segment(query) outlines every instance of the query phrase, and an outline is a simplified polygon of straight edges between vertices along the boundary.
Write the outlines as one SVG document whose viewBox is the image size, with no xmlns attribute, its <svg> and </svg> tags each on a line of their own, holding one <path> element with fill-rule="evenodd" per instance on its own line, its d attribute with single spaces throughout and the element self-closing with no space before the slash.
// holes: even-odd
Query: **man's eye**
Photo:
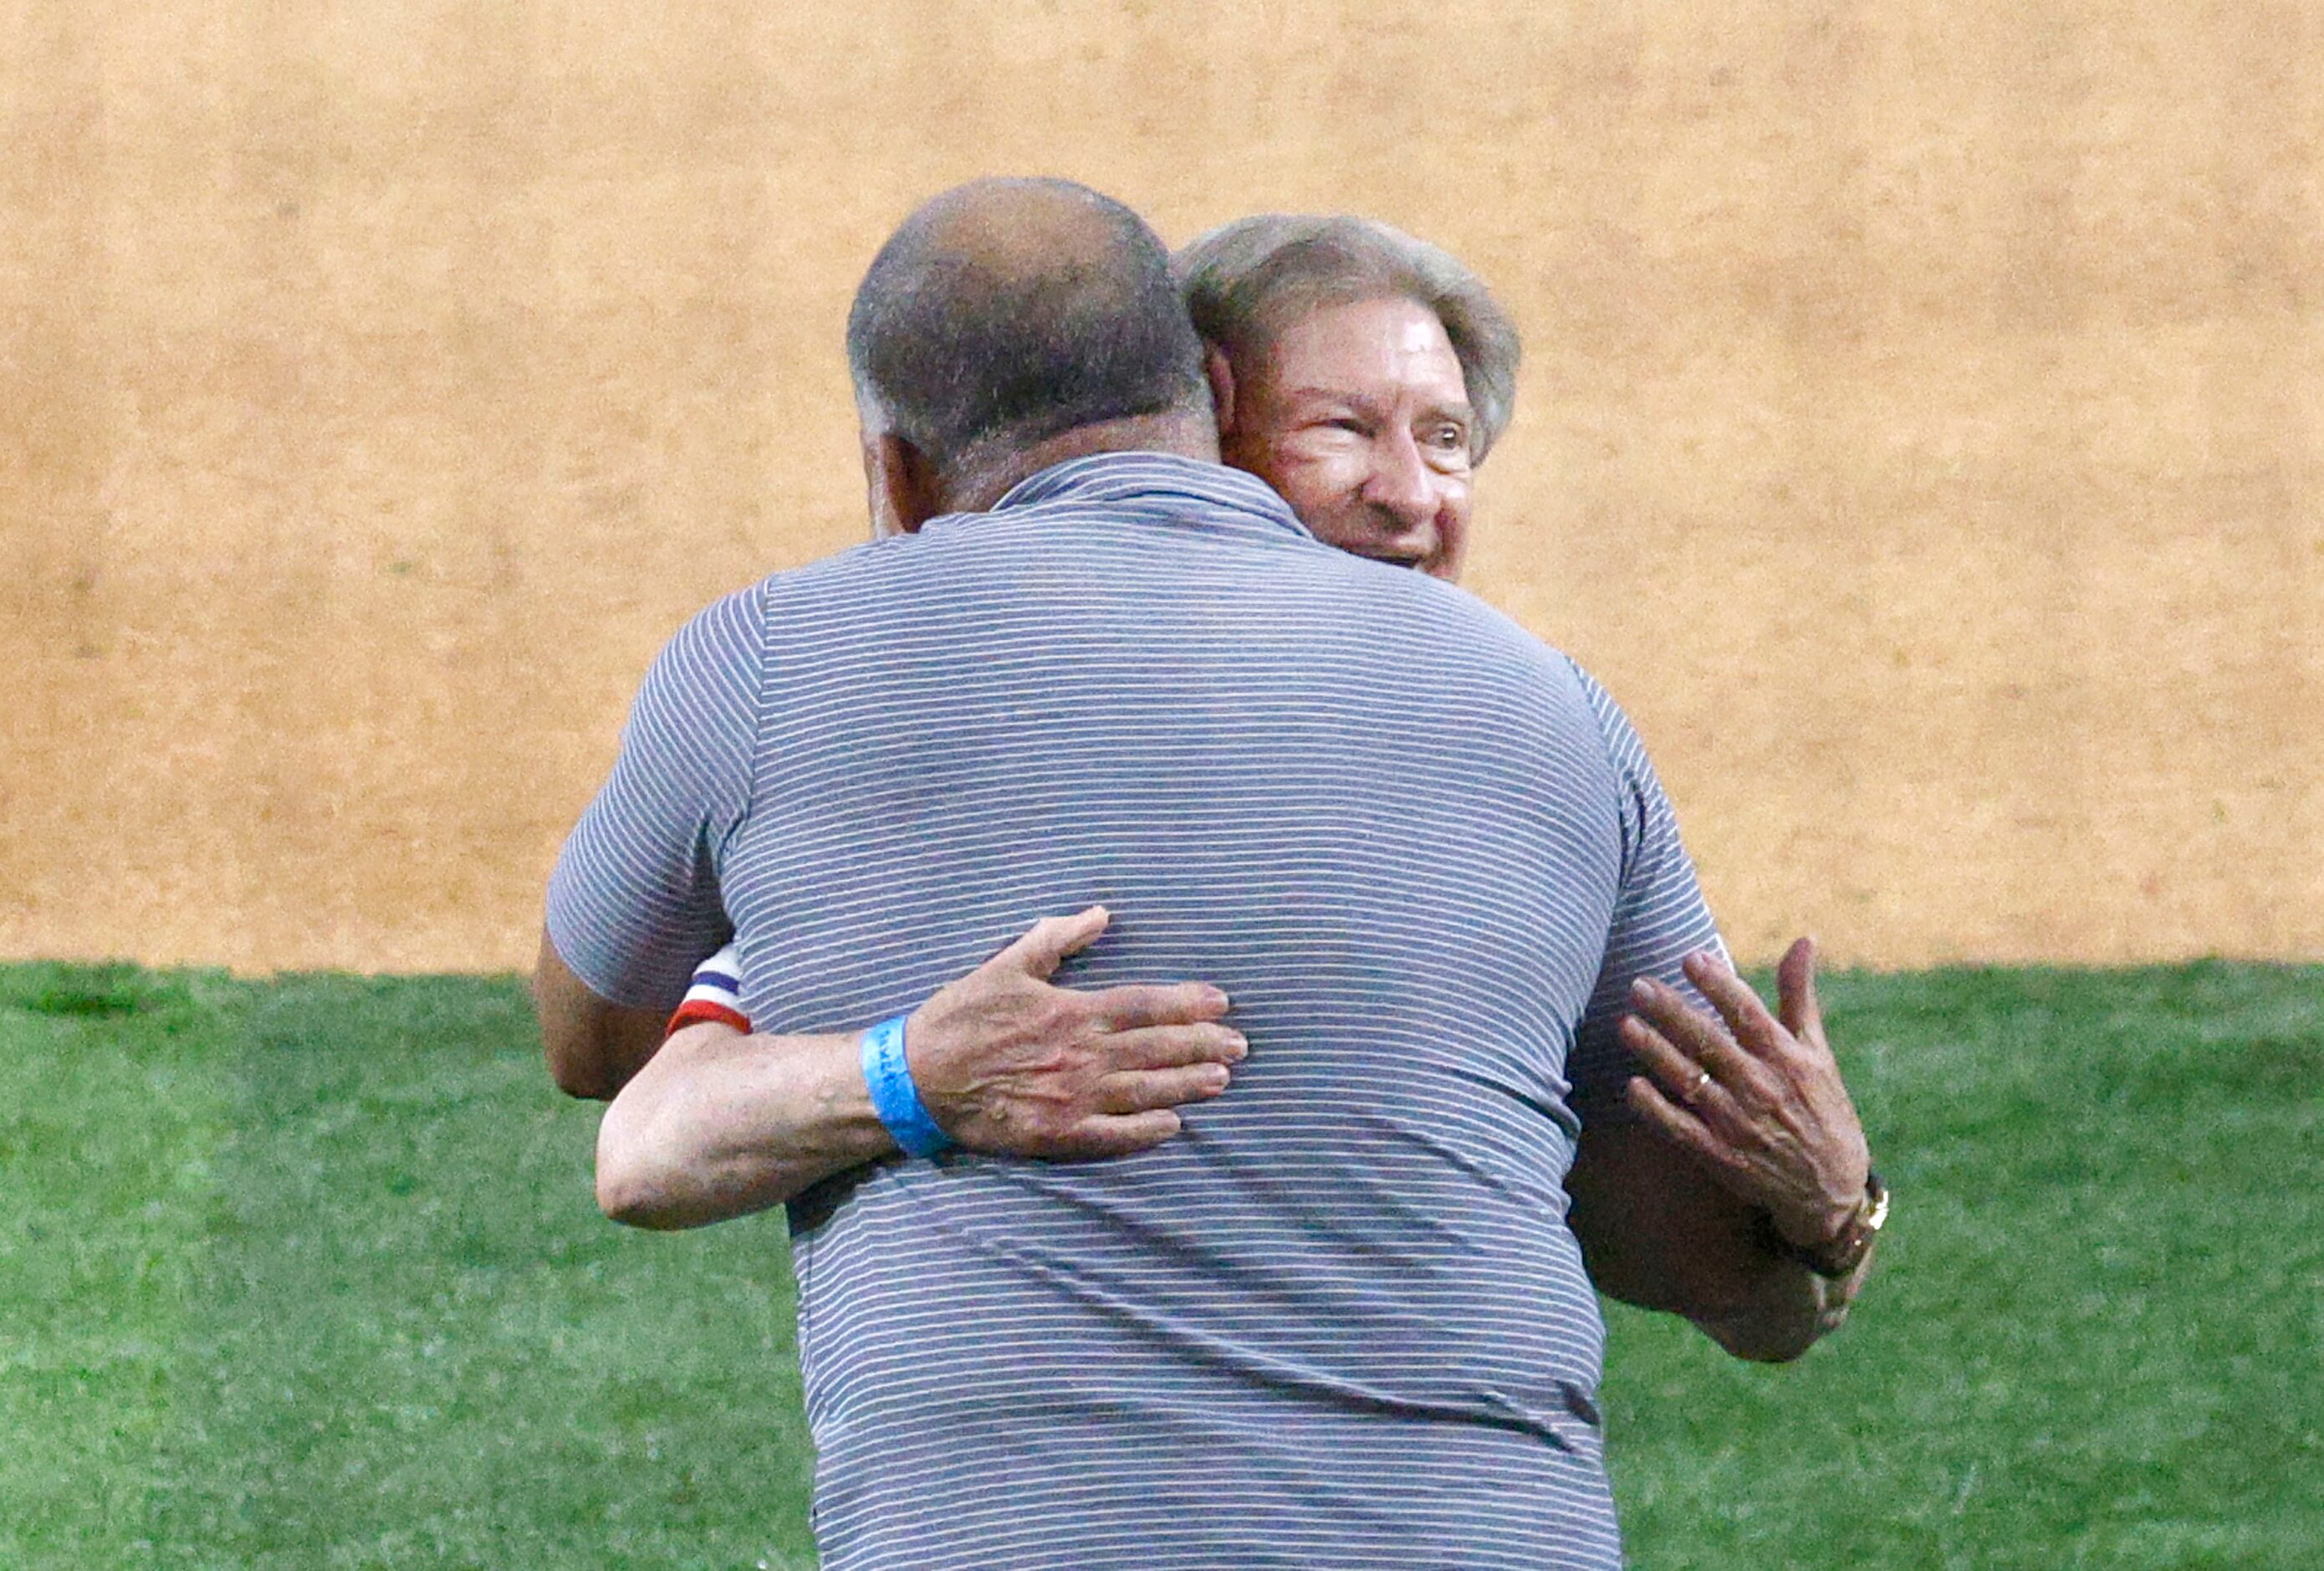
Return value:
<svg viewBox="0 0 2324 1571">
<path fill-rule="evenodd" d="M 1435 446 L 1448 449 L 1465 449 L 1468 440 L 1467 433 L 1460 427 L 1449 424 L 1436 428 L 1430 432 L 1428 439 Z"/>
</svg>

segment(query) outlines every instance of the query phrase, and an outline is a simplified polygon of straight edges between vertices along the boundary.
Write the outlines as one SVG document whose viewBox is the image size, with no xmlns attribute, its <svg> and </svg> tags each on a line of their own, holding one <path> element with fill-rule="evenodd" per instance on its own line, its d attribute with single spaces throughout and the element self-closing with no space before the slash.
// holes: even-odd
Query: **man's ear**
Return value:
<svg viewBox="0 0 2324 1571">
<path fill-rule="evenodd" d="M 908 441 L 892 432 L 864 430 L 862 449 L 874 539 L 917 532 L 922 525 L 943 512 L 935 470 L 922 453 Z"/>
<path fill-rule="evenodd" d="M 1219 434 L 1223 445 L 1233 430 L 1235 412 L 1235 379 L 1232 365 L 1223 351 L 1215 345 L 1206 342 L 1204 347 L 1204 372 L 1211 389 Z"/>
</svg>

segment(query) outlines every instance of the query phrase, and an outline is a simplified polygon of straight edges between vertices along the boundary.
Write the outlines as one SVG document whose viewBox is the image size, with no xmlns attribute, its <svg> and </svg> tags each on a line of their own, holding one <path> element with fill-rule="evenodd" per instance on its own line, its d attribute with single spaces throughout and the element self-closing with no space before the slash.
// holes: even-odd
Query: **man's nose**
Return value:
<svg viewBox="0 0 2324 1571">
<path fill-rule="evenodd" d="M 1439 502 L 1434 479 L 1415 439 L 1406 431 L 1388 436 L 1376 446 L 1372 468 L 1364 490 L 1365 499 L 1394 519 L 1400 529 L 1412 530 L 1428 524 L 1437 512 Z"/>
</svg>

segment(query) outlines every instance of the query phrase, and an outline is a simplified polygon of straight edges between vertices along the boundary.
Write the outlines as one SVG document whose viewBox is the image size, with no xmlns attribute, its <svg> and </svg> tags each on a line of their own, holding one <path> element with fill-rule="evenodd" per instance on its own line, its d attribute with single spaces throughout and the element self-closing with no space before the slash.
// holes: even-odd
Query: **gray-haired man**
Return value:
<svg viewBox="0 0 2324 1571">
<path fill-rule="evenodd" d="M 1515 327 L 1475 273 L 1442 250 L 1371 219 L 1263 214 L 1218 227 L 1179 251 L 1172 267 L 1205 347 L 1224 458 L 1269 482 L 1318 539 L 1352 553 L 1457 578 L 1469 529 L 1471 476 L 1510 420 L 1521 345 Z M 1688 974 L 1720 1012 L 1693 1010 L 1683 993 L 1649 981 L 1623 1034 L 1645 1070 L 1617 1101 L 1592 1107 L 1570 1180 L 1576 1229 L 1596 1284 L 1625 1300 L 1684 1314 L 1738 1356 L 1786 1358 L 1840 1321 L 1861 1280 L 1884 1197 L 1867 1163 L 1863 1133 L 1824 1038 L 1813 985 L 1813 950 L 1803 939 L 1784 958 L 1772 1016 L 1718 959 L 1695 960 Z M 1176 1057 L 1211 1017 L 1194 992 L 1128 989 L 1085 994 L 1047 984 L 1055 968 L 1105 929 L 1102 911 L 1049 920 L 923 1007 L 913 1049 L 947 1124 L 988 1148 L 1050 1158 L 1103 1155 L 1167 1138 L 1180 1127 L 1174 1106 L 1213 1094 L 1199 1067 Z M 639 1016 L 619 1051 L 595 999 L 561 985 L 563 965 L 544 943 L 545 1005 L 551 1056 L 568 1090 L 609 1096 L 659 1043 L 657 1019 Z M 1101 1086 L 1137 1108 L 1125 1115 L 1099 1105 Z M 702 1217 L 675 1212 L 654 1219 L 673 1224 Z"/>
<path fill-rule="evenodd" d="M 792 1196 L 803 1377 L 818 1453 L 817 1531 L 828 1567 L 1200 1568 L 1266 1562 L 1383 1571 L 1428 1565 L 1609 1571 L 1619 1562 L 1594 1401 L 1601 1332 L 1561 1188 L 1586 1105 L 1619 1096 L 1628 1061 L 1616 1034 L 1633 987 L 1717 940 L 1660 789 L 1619 709 L 1572 662 L 1450 587 L 1324 548 L 1259 481 L 1221 465 L 1201 349 L 1151 235 L 1118 206 L 1057 182 L 1000 182 L 954 192 L 915 215 L 874 260 L 850 324 L 875 513 L 902 533 L 718 601 L 677 636 L 647 679 L 613 776 L 569 843 L 552 889 L 545 1006 L 567 984 L 642 1004 L 683 984 L 688 957 L 733 921 L 752 1014 L 783 1035 L 676 1038 L 621 1091 L 600 1129 L 600 1197 L 641 1222 L 706 1222 Z M 974 1123 L 985 1092 L 929 1040 L 967 963 L 1033 910 L 1106 901 L 1124 912 L 1121 932 L 1084 957 L 1089 982 L 1197 975 L 1228 990 L 1250 1056 L 1199 985 L 1160 1003 L 1191 1023 L 1111 1022 L 1138 1073 L 1055 1050 L 1030 1068 L 1102 1118 L 1138 1121 L 1200 1100 L 1180 1139 L 1117 1126 L 1129 1155 L 1098 1163 L 1021 1160 L 1009 1128 Z"/>
<path fill-rule="evenodd" d="M 1515 326 L 1478 277 L 1447 253 L 1377 221 L 1345 216 L 1256 215 L 1214 229 L 1177 252 L 1173 264 L 1192 318 L 1208 347 L 1207 366 L 1220 420 L 1223 458 L 1269 481 L 1319 538 L 1341 549 L 1457 580 L 1468 541 L 1471 476 L 1506 429 L 1512 415 L 1521 342 Z"/>
<path fill-rule="evenodd" d="M 1265 214 L 1230 222 L 1181 248 L 1172 264 L 1206 351 L 1224 459 L 1268 481 L 1318 538 L 1342 550 L 1457 581 L 1468 541 L 1473 475 L 1511 420 L 1522 342 L 1513 323 L 1476 273 L 1442 249 L 1378 221 L 1355 217 Z M 1738 1355 L 1784 1357 L 1839 1322 L 1860 1284 L 1886 1204 L 1854 1110 L 1825 1040 L 1813 984 L 1814 946 L 1799 940 L 1778 967 L 1779 1012 L 1772 1017 L 1719 960 L 1696 960 L 1688 974 L 1720 1011 L 1716 1021 L 1666 988 L 1643 993 L 1624 1036 L 1648 1073 L 1630 1082 L 1622 1105 L 1593 1109 L 1568 1186 L 1578 1202 L 1573 1223 L 1600 1289 L 1633 1303 L 1684 1313 Z M 1831 1273 L 1803 1281 L 1777 1262 L 1805 1256 Z M 1790 1314 L 1768 1311 L 1786 1282 L 1807 1290 Z"/>
</svg>

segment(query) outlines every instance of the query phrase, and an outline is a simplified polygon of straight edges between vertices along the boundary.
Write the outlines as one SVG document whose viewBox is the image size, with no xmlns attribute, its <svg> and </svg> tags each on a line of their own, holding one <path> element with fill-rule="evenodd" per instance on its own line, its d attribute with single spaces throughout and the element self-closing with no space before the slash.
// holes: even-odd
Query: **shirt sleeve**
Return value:
<svg viewBox="0 0 2324 1571">
<path fill-rule="evenodd" d="M 613 770 L 564 846 L 549 887 L 548 930 L 558 955 L 582 982 L 609 1002 L 633 1008 L 669 1011 L 684 994 L 694 966 L 733 936 L 718 883 L 726 847 L 748 812 L 763 656 L 763 591 L 754 587 L 716 601 L 679 631 L 650 667 L 632 711 Z"/>
<path fill-rule="evenodd" d="M 1575 1112 L 1586 1121 L 1632 1118 L 1621 1087 L 1641 1067 L 1616 1033 L 1634 980 L 1645 975 L 1667 983 L 1698 1005 L 1708 1006 L 1681 970 L 1684 956 L 1700 950 L 1728 954 L 1700 889 L 1694 867 L 1682 842 L 1676 817 L 1633 726 L 1609 693 L 1576 664 L 1575 670 L 1604 741 L 1620 790 L 1621 871 L 1617 901 L 1600 974 L 1580 1030 L 1568 1071 Z"/>
</svg>

